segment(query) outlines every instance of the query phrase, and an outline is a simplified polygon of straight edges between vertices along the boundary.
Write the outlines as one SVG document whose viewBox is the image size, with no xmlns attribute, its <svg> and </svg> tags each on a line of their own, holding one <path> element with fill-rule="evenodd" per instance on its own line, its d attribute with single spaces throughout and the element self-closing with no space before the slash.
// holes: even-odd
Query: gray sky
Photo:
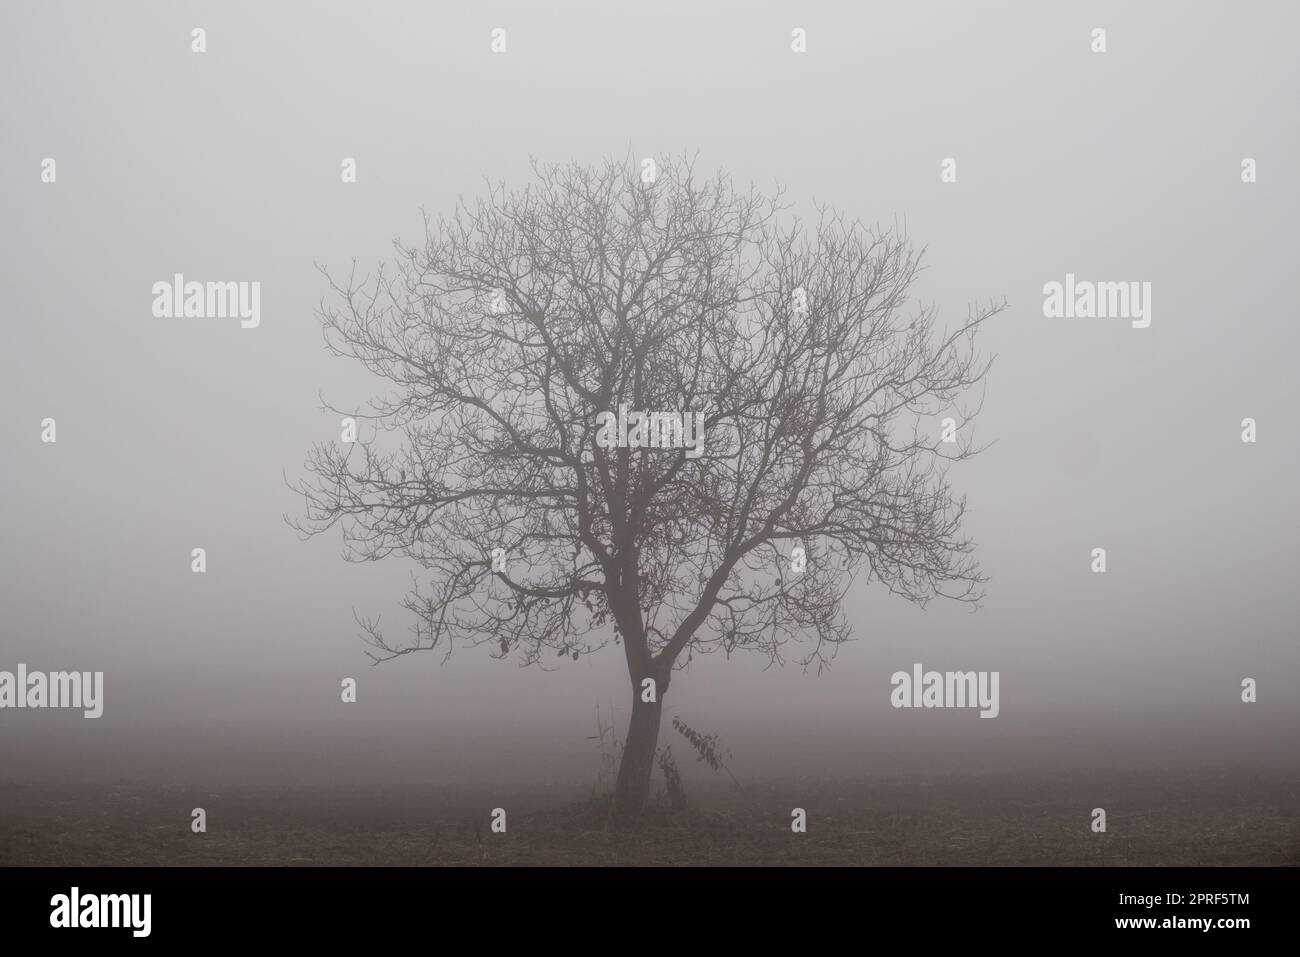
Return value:
<svg viewBox="0 0 1300 957">
<path fill-rule="evenodd" d="M 742 767 L 819 774 L 909 760 L 991 761 L 1138 746 L 1155 755 L 1284 755 L 1297 721 L 1297 398 L 1295 264 L 1299 10 L 1292 4 L 1057 4 L 610 4 L 54 3 L 9 4 L 0 49 L 6 89 L 0 179 L 7 306 L 0 332 L 0 421 L 6 493 L 0 500 L 0 668 L 104 670 L 105 716 L 0 712 L 0 754 L 8 777 L 131 760 L 162 775 L 181 767 L 242 775 L 241 753 L 292 754 L 282 773 L 328 777 L 336 746 L 381 774 L 510 773 L 525 768 L 594 770 L 589 734 L 598 702 L 626 711 L 626 670 L 618 649 L 543 673 L 470 650 L 367 666 L 351 609 L 400 625 L 409 564 L 346 565 L 337 534 L 301 543 L 280 517 L 301 507 L 282 479 L 298 475 L 308 446 L 338 435 L 317 394 L 345 406 L 371 394 L 364 372 L 324 353 L 314 308 L 326 290 L 312 263 L 372 265 L 421 232 L 420 206 L 442 213 L 489 178 L 523 184 L 529 162 L 699 151 L 700 165 L 766 187 L 777 176 L 800 205 L 820 199 L 870 223 L 902 221 L 929 253 L 919 292 L 955 322 L 971 300 L 1009 299 L 983 340 L 997 356 L 976 435 L 997 445 L 952 473 L 990 581 L 985 607 L 911 607 L 867 587 L 849 603 L 857 637 L 822 677 L 762 668 L 762 660 L 706 661 L 674 679 L 666 710 L 723 735 Z M 890 710 L 888 675 L 917 661 L 934 668 L 1001 671 L 1001 717 Z M 261 282 L 262 325 L 154 319 L 150 286 L 173 275 Z M 1042 285 L 1065 277 L 1153 283 L 1152 324 L 1043 318 Z M 338 702 L 341 677 L 360 678 L 358 705 Z M 1259 679 L 1259 704 L 1239 703 L 1244 676 Z M 1108 574 L 1089 572 L 1090 549 L 1107 548 Z M 357 158 L 359 183 L 340 183 L 341 158 Z M 58 419 L 57 445 L 38 441 L 43 417 Z M 489 53 L 490 29 L 507 29 L 508 53 Z M 1091 28 L 1107 28 L 1108 53 L 1089 52 Z M 1259 420 L 1258 444 L 1239 441 L 1244 416 Z M 194 546 L 207 548 L 208 574 L 188 570 Z M 190 53 L 192 27 L 207 29 L 208 53 Z M 57 184 L 40 183 L 41 158 L 57 159 Z M 789 52 L 794 26 L 808 30 L 808 53 Z M 1242 157 L 1258 160 L 1258 183 L 1240 182 Z M 939 182 L 942 158 L 957 158 L 958 182 Z"/>
</svg>

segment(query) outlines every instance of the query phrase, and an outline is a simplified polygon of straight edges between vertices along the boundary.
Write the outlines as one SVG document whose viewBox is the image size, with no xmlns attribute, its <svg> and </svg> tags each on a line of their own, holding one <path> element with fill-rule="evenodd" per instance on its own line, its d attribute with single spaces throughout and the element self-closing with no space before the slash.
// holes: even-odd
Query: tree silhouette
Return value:
<svg viewBox="0 0 1300 957">
<path fill-rule="evenodd" d="M 406 556 L 424 568 L 403 603 L 415 622 L 407 639 L 391 642 L 373 620 L 360 620 L 373 659 L 476 643 L 531 664 L 622 645 L 631 682 L 632 709 L 615 791 L 617 817 L 634 818 L 646 803 L 665 694 L 675 671 L 701 653 L 754 651 L 780 663 L 794 646 L 804 667 L 821 666 L 850 632 L 840 604 L 850 582 L 866 578 L 919 605 L 936 595 L 975 602 L 983 579 L 960 527 L 965 506 L 945 481 L 946 462 L 978 452 L 967 440 L 945 444 L 931 419 L 946 413 L 962 424 L 975 414 L 960 401 L 989 369 L 975 351 L 976 332 L 1003 304 L 974 307 L 954 329 L 939 331 L 934 310 L 909 295 L 922 259 L 899 230 L 868 229 L 823 206 L 813 227 L 800 224 L 780 196 L 736 188 L 724 174 L 699 178 L 690 159 L 663 159 L 653 167 L 613 159 L 594 165 L 532 165 L 536 180 L 518 192 L 496 184 L 442 220 L 426 218 L 423 244 L 395 243 L 396 261 L 362 277 L 325 275 L 332 292 L 319 309 L 328 349 L 362 363 L 391 387 L 367 409 L 371 426 L 355 444 L 318 444 L 308 455 L 300 530 L 314 535 L 341 523 L 350 560 Z M 599 440 L 604 416 L 620 410 L 703 413 L 701 447 L 610 447 Z"/>
</svg>

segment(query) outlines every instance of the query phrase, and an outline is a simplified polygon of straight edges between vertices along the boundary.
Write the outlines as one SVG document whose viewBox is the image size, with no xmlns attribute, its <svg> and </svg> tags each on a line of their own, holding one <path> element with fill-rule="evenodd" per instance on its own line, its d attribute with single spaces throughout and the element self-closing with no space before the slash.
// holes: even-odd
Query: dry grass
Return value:
<svg viewBox="0 0 1300 957">
<path fill-rule="evenodd" d="M 232 788 L 216 792 L 125 783 L 102 787 L 0 786 L 0 865 L 852 865 L 1227 865 L 1300 864 L 1300 774 L 1177 775 L 1163 774 L 1024 778 L 963 776 L 847 781 L 790 780 L 748 783 L 743 792 L 722 783 L 692 796 L 691 809 L 676 814 L 658 802 L 637 831 L 619 832 L 608 827 L 603 802 L 581 798 L 581 789 L 497 792 L 355 789 L 316 790 Z M 493 806 L 508 809 L 508 833 L 492 834 L 486 825 Z M 1095 805 L 1108 809 L 1108 834 L 1091 834 L 1088 815 Z M 808 809 L 808 834 L 790 833 L 790 810 L 797 806 Z M 190 809 L 201 805 L 208 813 L 208 834 L 190 833 Z"/>
</svg>

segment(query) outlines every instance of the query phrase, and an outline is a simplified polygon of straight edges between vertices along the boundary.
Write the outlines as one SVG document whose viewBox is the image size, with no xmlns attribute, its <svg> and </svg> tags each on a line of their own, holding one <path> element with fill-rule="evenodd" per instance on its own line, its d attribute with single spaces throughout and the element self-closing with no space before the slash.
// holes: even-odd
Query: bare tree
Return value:
<svg viewBox="0 0 1300 957">
<path fill-rule="evenodd" d="M 935 595 L 976 602 L 983 579 L 960 528 L 965 503 L 949 492 L 945 463 L 977 452 L 969 442 L 943 443 L 932 419 L 944 413 L 966 422 L 962 397 L 989 369 L 974 351 L 977 329 L 1003 305 L 975 308 L 952 330 L 939 330 L 934 308 L 915 303 L 910 291 L 922 259 L 899 230 L 872 230 L 823 207 L 814 228 L 801 225 L 780 197 L 736 189 L 725 175 L 698 178 L 691 160 L 665 159 L 651 177 L 629 160 L 592 165 L 534 165 L 535 181 L 520 192 L 489 184 L 485 196 L 425 225 L 422 245 L 396 244 L 396 262 L 365 276 L 327 277 L 332 292 L 320 310 L 328 349 L 359 361 L 391 387 L 368 408 L 369 427 L 355 444 L 320 444 L 309 453 L 300 530 L 313 535 L 340 523 L 352 561 L 406 555 L 425 569 L 403 603 L 415 622 L 407 639 L 392 642 L 372 620 L 360 620 L 375 661 L 419 651 L 479 643 L 531 665 L 622 644 L 631 681 L 632 711 L 616 786 L 615 811 L 623 820 L 638 814 L 647 800 L 664 696 L 674 673 L 699 653 L 753 651 L 781 663 L 791 647 L 804 667 L 821 666 L 850 632 L 840 601 L 856 575 L 921 605 Z M 701 447 L 635 447 L 647 437 L 634 427 L 625 448 L 598 441 L 604 418 L 621 408 L 704 414 Z"/>
</svg>

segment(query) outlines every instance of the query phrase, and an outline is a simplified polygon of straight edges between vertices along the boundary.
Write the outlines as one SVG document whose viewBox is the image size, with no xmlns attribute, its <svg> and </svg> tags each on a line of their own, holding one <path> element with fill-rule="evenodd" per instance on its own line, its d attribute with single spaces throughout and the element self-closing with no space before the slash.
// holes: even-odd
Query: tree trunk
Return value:
<svg viewBox="0 0 1300 957">
<path fill-rule="evenodd" d="M 661 720 L 662 698 L 657 694 L 654 703 L 642 702 L 640 690 L 636 689 L 634 693 L 632 711 L 619 768 L 614 795 L 614 816 L 616 821 L 627 824 L 639 818 L 647 803 Z"/>
</svg>

